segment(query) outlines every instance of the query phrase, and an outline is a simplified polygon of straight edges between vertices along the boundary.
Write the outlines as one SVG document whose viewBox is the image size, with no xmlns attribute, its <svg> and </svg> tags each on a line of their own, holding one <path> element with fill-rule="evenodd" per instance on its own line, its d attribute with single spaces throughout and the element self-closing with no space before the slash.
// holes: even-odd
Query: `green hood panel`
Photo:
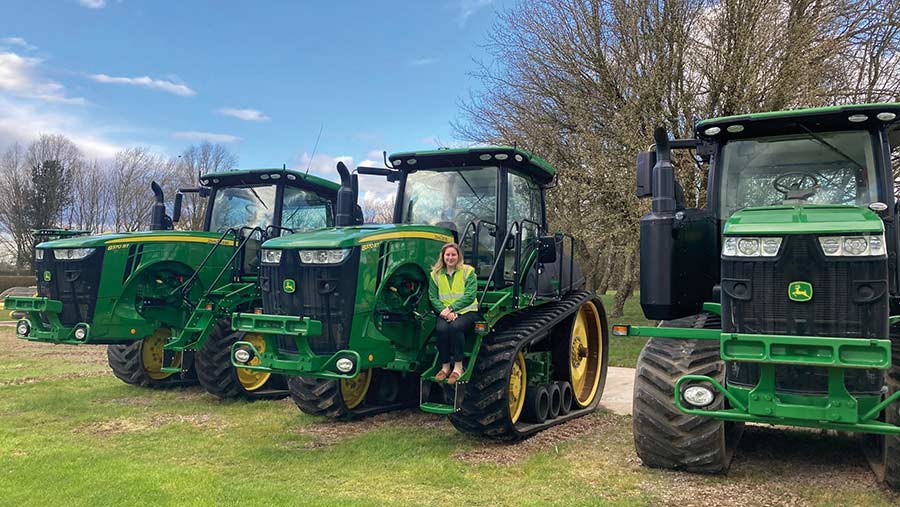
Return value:
<svg viewBox="0 0 900 507">
<path fill-rule="evenodd" d="M 126 244 L 155 242 L 174 242 L 215 244 L 221 236 L 221 233 L 214 233 L 194 231 L 170 231 L 149 231 L 125 233 L 117 233 L 67 238 L 41 243 L 38 247 L 47 249 L 97 247 L 120 244 Z M 223 240 L 223 246 L 233 246 L 233 240 Z"/>
<path fill-rule="evenodd" d="M 884 232 L 883 222 L 875 213 L 865 207 L 836 205 L 803 205 L 799 206 L 780 206 L 753 208 L 746 208 L 735 213 L 726 221 L 724 235 L 767 235 L 812 234 L 865 233 L 876 234 Z"/>
<path fill-rule="evenodd" d="M 269 249 L 312 249 L 345 248 L 365 244 L 373 244 L 386 240 L 409 239 L 429 239 L 446 243 L 454 241 L 448 229 L 439 227 L 418 225 L 402 225 L 392 224 L 380 225 L 372 224 L 360 226 L 332 228 L 294 234 L 270 240 L 264 243 L 263 247 Z"/>
</svg>

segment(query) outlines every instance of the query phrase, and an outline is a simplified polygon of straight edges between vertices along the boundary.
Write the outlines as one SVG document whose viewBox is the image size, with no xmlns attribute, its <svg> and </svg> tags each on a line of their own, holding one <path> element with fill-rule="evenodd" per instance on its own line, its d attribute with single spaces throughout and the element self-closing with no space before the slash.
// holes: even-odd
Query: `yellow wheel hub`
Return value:
<svg viewBox="0 0 900 507">
<path fill-rule="evenodd" d="M 159 328 L 151 335 L 143 338 L 141 348 L 141 354 L 142 366 L 147 375 L 153 380 L 162 380 L 167 378 L 173 374 L 160 371 L 163 366 L 163 346 L 171 335 L 171 331 L 167 328 Z M 183 354 L 180 352 L 175 355 L 171 366 L 177 368 L 181 366 Z"/>
<path fill-rule="evenodd" d="M 517 422 L 521 414 L 524 405 L 526 386 L 526 368 L 524 355 L 521 351 L 517 354 L 516 359 L 511 368 L 508 387 L 508 399 L 510 419 L 513 424 Z"/>
<path fill-rule="evenodd" d="M 578 310 L 570 339 L 570 370 L 574 399 L 580 407 L 585 407 L 590 405 L 594 399 L 599 385 L 603 357 L 602 344 L 603 339 L 601 322 L 596 306 L 591 302 L 586 302 Z"/>
<path fill-rule="evenodd" d="M 348 410 L 354 409 L 364 401 L 370 385 L 372 377 L 372 370 L 371 369 L 359 373 L 354 379 L 342 379 L 340 382 L 341 394 L 345 405 Z"/>
<path fill-rule="evenodd" d="M 238 380 L 243 388 L 247 391 L 254 391 L 265 385 L 271 376 L 271 372 L 256 371 L 238 367 L 236 370 Z M 265 338 L 260 334 L 245 334 L 242 340 L 251 343 L 259 353 L 265 352 L 266 343 Z M 255 356 L 248 362 L 248 365 L 256 365 L 260 364 L 260 359 Z"/>
</svg>

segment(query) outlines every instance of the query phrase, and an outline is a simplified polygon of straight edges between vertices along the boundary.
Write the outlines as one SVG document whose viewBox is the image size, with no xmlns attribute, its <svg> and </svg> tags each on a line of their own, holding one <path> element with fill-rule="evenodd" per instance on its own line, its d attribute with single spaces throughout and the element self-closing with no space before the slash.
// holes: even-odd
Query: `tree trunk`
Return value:
<svg viewBox="0 0 900 507">
<path fill-rule="evenodd" d="M 636 246 L 630 246 L 627 253 L 626 262 L 623 272 L 622 282 L 614 298 L 613 309 L 610 316 L 615 317 L 621 317 L 624 312 L 624 305 L 628 298 L 632 296 L 637 280 L 637 270 L 635 270 L 638 253 Z"/>
</svg>

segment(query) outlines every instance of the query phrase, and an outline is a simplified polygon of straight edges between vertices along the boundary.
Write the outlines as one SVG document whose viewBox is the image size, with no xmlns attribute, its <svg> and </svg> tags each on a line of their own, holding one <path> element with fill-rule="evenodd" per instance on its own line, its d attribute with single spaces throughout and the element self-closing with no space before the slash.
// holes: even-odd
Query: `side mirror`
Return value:
<svg viewBox="0 0 900 507">
<path fill-rule="evenodd" d="M 652 170 L 656 163 L 656 152 L 639 152 L 637 158 L 636 183 L 636 194 L 638 198 L 652 197 Z"/>
<path fill-rule="evenodd" d="M 538 262 L 545 264 L 554 263 L 557 259 L 556 236 L 550 236 L 542 236 L 538 238 Z"/>
<path fill-rule="evenodd" d="M 178 223 L 180 219 L 182 207 L 183 194 L 179 191 L 175 196 L 173 207 L 172 217 L 171 219 L 173 223 Z"/>
</svg>

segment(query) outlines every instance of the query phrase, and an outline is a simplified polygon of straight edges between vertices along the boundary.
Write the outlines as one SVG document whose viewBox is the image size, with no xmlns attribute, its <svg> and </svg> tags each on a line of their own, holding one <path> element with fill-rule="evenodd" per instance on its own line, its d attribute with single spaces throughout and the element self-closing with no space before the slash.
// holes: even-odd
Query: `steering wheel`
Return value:
<svg viewBox="0 0 900 507">
<path fill-rule="evenodd" d="M 783 174 L 779 176 L 773 181 L 773 185 L 776 190 L 784 195 L 784 200 L 804 200 L 814 195 L 820 187 L 818 179 L 815 174 L 807 172 L 796 171 Z"/>
</svg>

